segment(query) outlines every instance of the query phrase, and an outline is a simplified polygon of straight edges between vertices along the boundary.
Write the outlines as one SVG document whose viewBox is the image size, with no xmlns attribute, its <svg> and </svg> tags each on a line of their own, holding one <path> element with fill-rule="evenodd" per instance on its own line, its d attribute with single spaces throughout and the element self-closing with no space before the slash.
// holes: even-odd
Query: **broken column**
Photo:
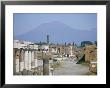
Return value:
<svg viewBox="0 0 110 88">
<path fill-rule="evenodd" d="M 50 57 L 48 53 L 42 53 L 43 57 L 43 75 L 49 75 L 49 59 Z"/>
<path fill-rule="evenodd" d="M 53 59 L 52 59 L 50 60 L 49 61 L 49 75 L 53 75 L 54 68 L 53 67 Z"/>
<path fill-rule="evenodd" d="M 49 61 L 46 57 L 44 60 L 43 58 L 43 75 L 49 75 Z"/>
</svg>

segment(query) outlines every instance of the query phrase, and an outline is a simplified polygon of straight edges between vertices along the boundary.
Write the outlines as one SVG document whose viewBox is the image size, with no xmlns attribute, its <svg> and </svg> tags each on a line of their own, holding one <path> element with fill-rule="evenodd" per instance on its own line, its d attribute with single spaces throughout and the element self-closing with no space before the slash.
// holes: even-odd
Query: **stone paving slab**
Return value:
<svg viewBox="0 0 110 88">
<path fill-rule="evenodd" d="M 89 71 L 89 67 L 86 65 L 76 64 L 76 61 L 68 60 L 66 61 L 64 61 L 63 65 L 60 67 L 54 70 L 54 75 L 87 75 L 87 74 Z"/>
</svg>

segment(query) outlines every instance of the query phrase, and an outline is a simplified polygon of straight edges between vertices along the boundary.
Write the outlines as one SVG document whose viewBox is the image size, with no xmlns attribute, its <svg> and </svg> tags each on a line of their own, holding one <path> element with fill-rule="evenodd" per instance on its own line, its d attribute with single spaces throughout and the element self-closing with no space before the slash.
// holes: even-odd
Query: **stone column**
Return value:
<svg viewBox="0 0 110 88">
<path fill-rule="evenodd" d="M 13 73 L 15 76 L 16 72 L 16 50 L 18 49 L 14 48 L 13 51 Z"/>
<path fill-rule="evenodd" d="M 24 68 L 24 50 L 22 48 L 20 51 L 20 71 L 22 72 Z"/>
<path fill-rule="evenodd" d="M 49 59 L 45 58 L 44 60 L 43 58 L 43 75 L 49 75 Z"/>
<path fill-rule="evenodd" d="M 24 60 L 24 69 L 28 70 L 28 50 L 25 50 L 25 54 L 24 57 L 25 55 Z"/>
<path fill-rule="evenodd" d="M 31 59 L 32 55 L 31 57 L 32 54 L 30 49 L 29 51 L 29 69 L 31 72 Z"/>
<path fill-rule="evenodd" d="M 43 75 L 49 75 L 49 59 L 50 57 L 49 53 L 44 53 L 42 52 L 43 64 Z"/>
<path fill-rule="evenodd" d="M 32 49 L 31 61 L 31 67 L 32 69 L 35 68 L 35 64 L 34 55 L 34 51 Z"/>
<path fill-rule="evenodd" d="M 18 49 L 17 49 L 15 54 L 16 64 L 16 73 L 19 73 L 20 70 L 19 65 L 20 54 L 20 50 Z"/>
<path fill-rule="evenodd" d="M 38 64 L 37 55 L 37 51 L 34 51 L 34 56 L 35 64 L 35 68 L 37 68 Z"/>
</svg>

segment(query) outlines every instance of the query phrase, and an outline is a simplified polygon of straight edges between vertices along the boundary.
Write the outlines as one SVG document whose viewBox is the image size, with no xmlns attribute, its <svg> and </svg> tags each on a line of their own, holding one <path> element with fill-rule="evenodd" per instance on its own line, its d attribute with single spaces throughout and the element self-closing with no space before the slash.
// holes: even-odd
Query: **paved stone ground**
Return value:
<svg viewBox="0 0 110 88">
<path fill-rule="evenodd" d="M 54 75 L 87 75 L 88 72 L 89 74 L 89 67 L 86 65 L 76 64 L 76 61 L 69 60 L 65 60 L 62 65 L 61 67 L 55 69 L 54 71 Z"/>
</svg>

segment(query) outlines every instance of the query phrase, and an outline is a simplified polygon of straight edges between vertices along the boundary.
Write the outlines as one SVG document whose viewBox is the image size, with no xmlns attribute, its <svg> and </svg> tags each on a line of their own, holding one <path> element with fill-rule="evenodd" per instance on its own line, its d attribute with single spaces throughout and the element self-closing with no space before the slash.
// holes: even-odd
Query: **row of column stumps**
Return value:
<svg viewBox="0 0 110 88">
<path fill-rule="evenodd" d="M 37 63 L 37 58 L 38 60 L 37 55 L 37 51 L 33 49 L 21 49 L 23 48 L 19 49 L 15 48 L 13 54 L 14 52 L 14 56 L 13 63 L 14 61 L 13 67 L 13 71 L 14 75 L 21 74 L 21 72 L 27 73 L 25 72 L 28 71 L 26 72 L 31 73 L 32 69 L 38 69 L 39 70 Z M 49 58 L 47 58 L 43 57 L 43 53 L 42 55 L 43 63 L 43 75 L 49 75 Z"/>
</svg>

